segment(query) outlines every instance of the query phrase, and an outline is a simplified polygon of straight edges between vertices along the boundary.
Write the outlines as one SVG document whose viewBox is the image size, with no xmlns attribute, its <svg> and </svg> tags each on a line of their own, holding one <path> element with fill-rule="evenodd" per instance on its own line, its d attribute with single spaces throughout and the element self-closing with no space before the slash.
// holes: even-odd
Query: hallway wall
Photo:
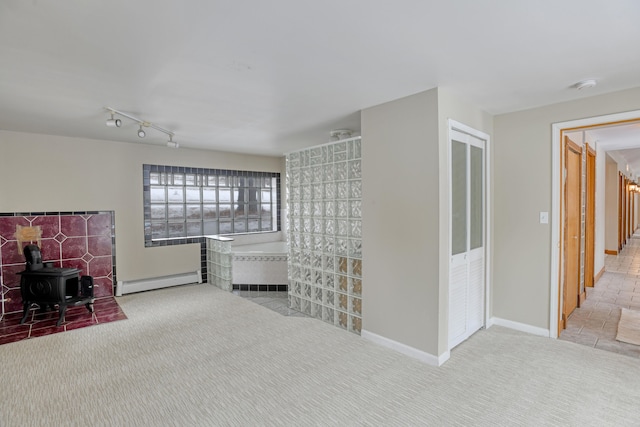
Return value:
<svg viewBox="0 0 640 427">
<path fill-rule="evenodd" d="M 363 336 L 375 335 L 417 350 L 431 361 L 435 355 L 439 358 L 448 352 L 449 210 L 449 194 L 448 119 L 451 118 L 488 134 L 492 133 L 492 116 L 446 88 L 437 88 L 362 110 L 363 209 Z"/>
<path fill-rule="evenodd" d="M 551 211 L 551 182 L 552 140 L 551 127 L 553 123 L 640 109 L 640 88 L 628 90 L 496 116 L 494 122 L 494 233 L 493 316 L 533 328 L 541 333 L 549 330 L 549 322 L 551 251 L 551 224 L 539 224 L 538 217 L 540 211 Z"/>
<path fill-rule="evenodd" d="M 616 161 L 610 155 L 606 154 L 605 181 L 605 230 L 605 250 L 617 253 L 618 249 L 618 167 Z"/>
</svg>

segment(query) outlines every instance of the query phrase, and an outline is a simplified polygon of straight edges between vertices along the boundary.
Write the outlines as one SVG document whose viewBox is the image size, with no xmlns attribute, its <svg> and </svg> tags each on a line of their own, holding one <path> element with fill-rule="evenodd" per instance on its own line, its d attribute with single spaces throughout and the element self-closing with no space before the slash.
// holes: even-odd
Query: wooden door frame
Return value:
<svg viewBox="0 0 640 427">
<path fill-rule="evenodd" d="M 625 188 L 627 201 L 627 241 L 630 239 L 633 233 L 632 226 L 633 199 L 633 195 L 631 189 L 631 179 L 627 179 L 627 184 Z"/>
<path fill-rule="evenodd" d="M 560 305 L 560 285 L 562 277 L 561 260 L 563 244 L 561 220 L 562 216 L 561 191 L 563 172 L 563 150 L 562 137 L 564 132 L 583 129 L 595 128 L 607 125 L 613 125 L 631 123 L 637 123 L 640 118 L 640 110 L 625 112 L 554 123 L 551 124 L 552 130 L 552 187 L 551 210 L 550 214 L 551 232 L 550 250 L 551 254 L 551 266 L 549 276 L 549 326 L 546 332 L 550 338 L 558 338 L 558 324 Z M 537 333 L 542 334 L 542 330 Z"/>
<path fill-rule="evenodd" d="M 625 244 L 624 231 L 625 206 L 624 197 L 625 178 L 622 172 L 618 172 L 618 252 L 619 254 Z"/>
<path fill-rule="evenodd" d="M 578 169 L 574 172 L 577 174 L 577 190 L 578 208 L 576 217 L 577 225 L 577 235 L 572 237 L 578 241 L 575 255 L 577 258 L 577 271 L 575 271 L 577 282 L 577 291 L 575 295 L 568 295 L 568 277 L 569 271 L 566 269 L 568 244 L 563 245 L 563 257 L 565 265 L 564 271 L 564 275 L 561 288 L 562 290 L 562 300 L 560 316 L 558 320 L 559 326 L 558 325 L 559 332 L 566 327 L 566 322 L 568 317 L 573 311 L 566 313 L 566 306 L 569 299 L 575 300 L 575 308 L 579 307 L 581 296 L 580 288 L 581 264 L 581 234 L 582 226 L 581 215 L 583 203 L 582 192 L 582 161 L 583 147 L 572 141 L 565 135 L 564 140 L 564 158 L 565 178 L 563 186 L 564 200 L 564 212 L 563 216 L 564 226 L 564 241 L 568 242 L 570 237 L 566 234 L 569 232 L 569 213 L 567 209 L 569 194 L 567 183 L 569 179 L 568 157 L 568 153 L 572 152 L 579 157 Z"/>
<path fill-rule="evenodd" d="M 630 180 L 625 176 L 623 174 L 624 181 L 624 185 L 622 189 L 624 200 L 624 235 L 623 246 L 626 246 L 629 236 L 629 184 Z"/>
<path fill-rule="evenodd" d="M 636 230 L 636 216 L 637 204 L 636 200 L 637 200 L 635 196 L 636 194 L 635 192 L 630 190 L 629 192 L 630 202 L 630 238 L 633 236 Z"/>
<path fill-rule="evenodd" d="M 586 154 L 586 189 L 585 193 L 586 197 L 585 206 L 585 263 L 584 267 L 585 287 L 593 287 L 595 282 L 595 274 L 594 270 L 595 256 L 595 213 L 596 157 L 596 152 L 588 143 L 585 144 Z"/>
</svg>

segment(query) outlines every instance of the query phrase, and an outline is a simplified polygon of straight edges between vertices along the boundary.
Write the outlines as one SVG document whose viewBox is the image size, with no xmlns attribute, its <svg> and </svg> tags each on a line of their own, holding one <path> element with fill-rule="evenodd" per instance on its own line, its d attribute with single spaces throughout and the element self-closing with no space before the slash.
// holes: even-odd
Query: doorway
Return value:
<svg viewBox="0 0 640 427">
<path fill-rule="evenodd" d="M 562 326 L 562 314 L 564 307 L 563 296 L 564 292 L 563 283 L 565 276 L 565 259 L 564 259 L 566 239 L 564 216 L 564 180 L 565 176 L 564 151 L 564 132 L 635 123 L 640 121 L 640 111 L 630 111 L 628 112 L 552 124 L 552 195 L 551 218 L 551 252 L 552 256 L 550 274 L 550 288 L 549 301 L 550 305 L 549 334 L 551 338 L 557 338 Z M 593 243 L 595 256 L 594 265 L 604 264 L 604 211 L 600 212 L 596 202 L 594 217 L 594 224 Z M 625 212 L 628 206 L 624 206 L 618 211 L 623 213 L 619 238 L 625 239 L 626 227 L 631 228 L 628 224 Z M 601 207 L 604 202 L 604 188 L 599 188 L 596 192 L 596 199 L 601 196 Z M 622 149 L 610 147 L 604 150 Z M 594 274 L 596 278 L 602 272 Z M 597 153 L 603 148 L 596 148 Z M 599 160 L 595 160 L 597 166 Z M 604 168 L 604 157 L 602 162 Z M 619 198 L 624 200 L 624 196 Z"/>
<path fill-rule="evenodd" d="M 450 236 L 449 299 L 448 345 L 449 350 L 459 344 L 485 325 L 486 310 L 487 238 L 487 196 L 486 192 L 487 184 L 487 164 L 486 147 L 489 137 L 483 133 L 456 122 L 449 120 L 450 180 L 450 216 L 449 220 Z"/>
<path fill-rule="evenodd" d="M 582 163 L 582 147 L 570 140 L 568 136 L 565 136 L 564 163 L 565 176 L 564 189 L 564 275 L 562 299 L 562 312 L 559 326 L 564 329 L 568 318 L 577 307 L 579 302 L 580 288 L 581 233 L 581 221 L 582 203 L 581 199 Z"/>
</svg>

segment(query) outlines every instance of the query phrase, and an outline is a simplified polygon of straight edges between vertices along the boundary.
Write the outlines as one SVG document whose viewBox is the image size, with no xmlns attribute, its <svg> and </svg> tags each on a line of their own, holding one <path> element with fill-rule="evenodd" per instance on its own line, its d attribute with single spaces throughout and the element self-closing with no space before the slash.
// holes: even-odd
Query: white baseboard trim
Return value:
<svg viewBox="0 0 640 427">
<path fill-rule="evenodd" d="M 450 352 L 448 351 L 439 356 L 433 355 L 396 341 L 390 339 L 363 329 L 361 332 L 361 337 L 365 339 L 403 354 L 433 366 L 440 366 L 450 358 Z"/>
<path fill-rule="evenodd" d="M 201 269 L 195 270 L 197 271 L 159 277 L 151 278 L 127 281 L 117 281 L 115 296 L 121 296 L 125 294 L 145 291 L 149 290 L 188 284 L 198 283 L 202 283 L 202 278 Z"/>
<path fill-rule="evenodd" d="M 496 325 L 508 328 L 535 335 L 546 337 L 550 337 L 550 330 L 542 328 L 533 326 L 526 324 L 504 319 L 496 317 L 491 317 L 487 324 L 487 328 Z"/>
</svg>

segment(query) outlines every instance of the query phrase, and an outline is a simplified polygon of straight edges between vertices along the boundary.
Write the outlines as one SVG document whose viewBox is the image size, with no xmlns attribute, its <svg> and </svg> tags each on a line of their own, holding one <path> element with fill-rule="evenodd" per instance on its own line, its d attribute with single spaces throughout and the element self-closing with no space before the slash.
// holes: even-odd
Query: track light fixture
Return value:
<svg viewBox="0 0 640 427">
<path fill-rule="evenodd" d="M 171 139 L 176 135 L 173 132 L 158 126 L 150 122 L 148 122 L 124 112 L 108 107 L 103 107 L 111 114 L 111 118 L 106 121 L 107 126 L 112 127 L 121 127 L 122 123 L 121 119 L 115 119 L 113 115 L 118 115 L 129 119 L 139 124 L 139 129 L 137 133 L 140 138 L 145 138 L 146 133 L 143 127 L 149 127 L 165 134 L 169 136 L 169 140 L 167 146 L 174 148 L 178 148 L 179 144 Z"/>
<path fill-rule="evenodd" d="M 349 129 L 335 129 L 337 130 L 332 130 L 330 133 L 330 138 L 331 136 L 332 140 L 337 140 L 346 139 L 351 137 L 353 133 L 353 131 Z"/>
<path fill-rule="evenodd" d="M 179 144 L 176 142 L 172 141 L 173 134 L 169 134 L 169 141 L 167 142 L 167 146 L 171 148 L 179 148 Z"/>
<path fill-rule="evenodd" d="M 111 118 L 109 119 L 107 119 L 106 124 L 108 127 L 120 127 L 122 122 L 121 121 L 120 119 L 114 119 L 114 113 L 115 112 L 111 111 Z"/>
</svg>

